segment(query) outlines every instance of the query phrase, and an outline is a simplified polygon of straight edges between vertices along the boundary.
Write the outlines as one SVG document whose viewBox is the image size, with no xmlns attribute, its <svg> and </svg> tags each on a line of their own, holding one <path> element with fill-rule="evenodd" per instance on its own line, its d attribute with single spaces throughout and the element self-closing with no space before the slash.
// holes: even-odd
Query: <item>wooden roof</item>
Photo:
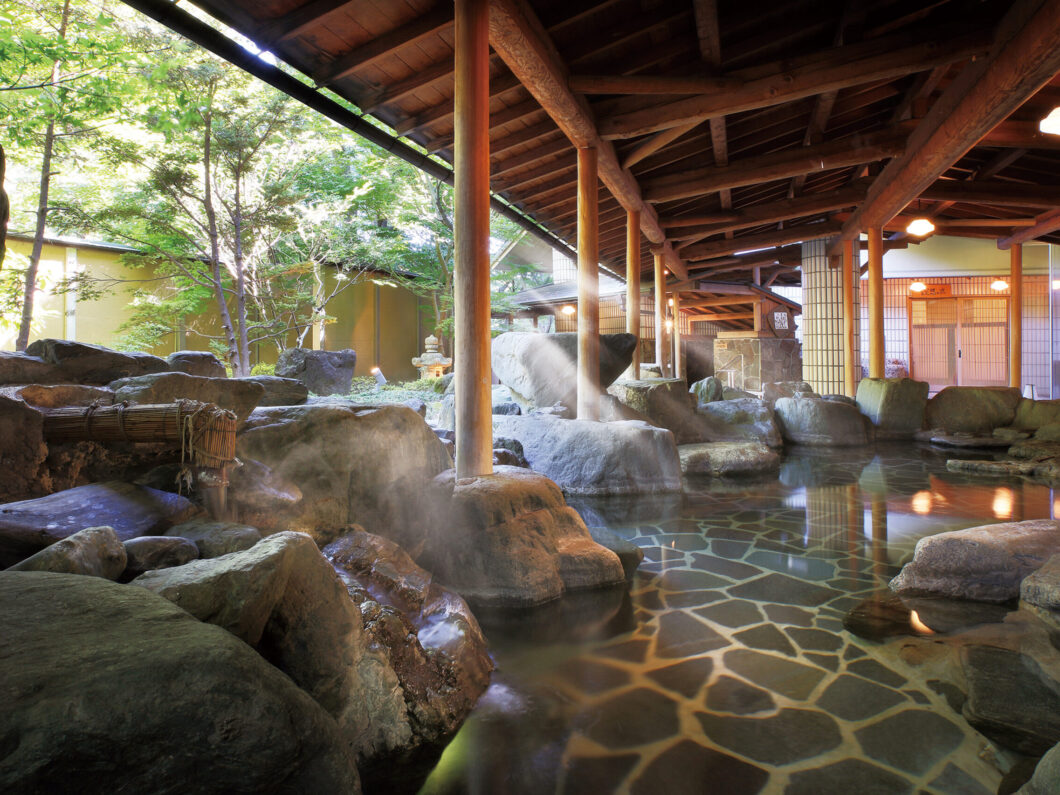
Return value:
<svg viewBox="0 0 1060 795">
<path fill-rule="evenodd" d="M 1028 235 L 1059 243 L 1060 137 L 1039 134 L 1036 121 L 1060 102 L 1060 21 L 1055 0 L 492 0 L 491 7 L 491 181 L 493 191 L 572 246 L 575 240 L 575 142 L 600 149 L 600 250 L 603 263 L 624 274 L 626 209 L 643 208 L 642 270 L 651 270 L 651 250 L 665 250 L 676 278 L 745 279 L 758 266 L 764 283 L 788 283 L 799 260 L 792 245 L 808 237 L 847 234 L 900 213 L 886 228 L 897 241 L 910 211 L 934 216 L 941 234 L 1021 239 Z M 287 63 L 429 151 L 451 161 L 453 140 L 453 0 L 191 0 Z"/>
</svg>

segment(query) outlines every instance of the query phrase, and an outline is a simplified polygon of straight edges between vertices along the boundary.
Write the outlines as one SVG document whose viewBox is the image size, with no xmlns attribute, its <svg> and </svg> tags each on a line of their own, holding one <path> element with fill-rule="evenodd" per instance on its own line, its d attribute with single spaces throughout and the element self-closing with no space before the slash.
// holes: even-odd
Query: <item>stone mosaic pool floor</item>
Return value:
<svg viewBox="0 0 1060 795">
<path fill-rule="evenodd" d="M 853 635 L 843 624 L 851 610 L 878 596 L 922 535 L 995 521 L 1049 516 L 1053 494 L 1042 486 L 977 480 L 945 472 L 945 458 L 927 449 L 897 447 L 853 454 L 794 453 L 786 460 L 779 479 L 749 483 L 691 483 L 680 501 L 578 506 L 590 523 L 602 521 L 641 547 L 646 555 L 628 594 L 586 595 L 531 616 L 486 618 L 486 627 L 499 664 L 492 686 L 421 789 L 422 793 L 727 793 L 858 793 L 995 793 L 1001 777 L 994 760 L 999 752 L 951 707 L 952 689 L 901 663 L 883 644 Z"/>
</svg>

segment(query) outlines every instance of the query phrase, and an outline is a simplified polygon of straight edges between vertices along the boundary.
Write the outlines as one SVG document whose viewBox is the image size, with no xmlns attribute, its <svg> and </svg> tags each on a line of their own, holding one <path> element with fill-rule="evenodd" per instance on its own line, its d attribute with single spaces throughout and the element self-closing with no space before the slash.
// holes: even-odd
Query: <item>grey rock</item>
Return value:
<svg viewBox="0 0 1060 795">
<path fill-rule="evenodd" d="M 451 431 L 455 431 L 455 394 L 445 394 L 442 399 L 437 424 L 440 429 Z"/>
<path fill-rule="evenodd" d="M 682 472 L 687 475 L 700 474 L 718 476 L 731 476 L 746 475 L 774 471 L 779 468 L 779 455 L 775 450 L 759 442 L 714 442 L 678 446 Z"/>
<path fill-rule="evenodd" d="M 0 384 L 51 384 L 63 380 L 58 368 L 55 364 L 45 361 L 38 356 L 32 356 L 25 353 L 9 351 L 0 351 Z"/>
<path fill-rule="evenodd" d="M 337 531 L 355 521 L 367 530 L 391 538 L 413 554 L 438 514 L 428 487 L 434 476 L 450 466 L 450 460 L 440 440 L 420 416 L 405 406 L 366 407 L 324 404 L 259 409 L 254 412 L 237 440 L 237 457 L 258 460 L 302 491 L 303 499 L 292 514 L 277 515 L 271 525 L 265 516 L 254 518 L 262 530 L 293 529 L 311 533 L 321 544 L 333 540 Z"/>
<path fill-rule="evenodd" d="M 497 415 L 517 415 L 521 414 L 521 408 L 518 403 L 511 401 L 510 402 L 496 403 L 492 405 L 492 414 Z"/>
<path fill-rule="evenodd" d="M 1006 387 L 964 387 L 953 386 L 945 388 L 927 402 L 924 423 L 925 428 L 941 429 L 947 434 L 966 433 L 976 435 L 989 435 L 994 428 L 1013 425 L 1018 407 L 1022 399 L 1019 389 Z"/>
<path fill-rule="evenodd" d="M 334 721 L 313 699 L 241 641 L 220 628 L 201 623 L 179 607 L 145 590 L 95 578 L 37 572 L 0 573 L 0 638 L 0 679 L 5 685 L 5 706 L 0 712 L 0 736 L 19 738 L 7 747 L 0 763 L 0 789 L 9 792 L 65 792 L 75 785 L 79 793 L 106 795 L 118 792 L 259 792 L 264 793 L 327 792 L 360 793 L 354 761 Z"/>
<path fill-rule="evenodd" d="M 138 352 L 119 352 L 100 346 L 66 340 L 42 339 L 27 346 L 26 353 L 57 367 L 57 377 L 51 383 L 72 383 L 104 385 L 121 378 L 163 372 L 169 369 L 165 360 L 149 354 Z"/>
<path fill-rule="evenodd" d="M 21 400 L 37 409 L 45 411 L 49 409 L 65 407 L 85 407 L 93 405 L 110 405 L 113 401 L 113 392 L 109 388 L 74 384 L 30 384 L 19 386 L 0 387 L 0 394 Z"/>
<path fill-rule="evenodd" d="M 927 383 L 906 378 L 896 379 L 866 378 L 859 382 L 857 390 L 857 404 L 860 410 L 876 427 L 876 438 L 881 439 L 909 439 L 923 426 L 929 388 Z"/>
<path fill-rule="evenodd" d="M 677 444 L 688 444 L 704 440 L 703 431 L 698 420 L 693 403 L 693 399 L 683 379 L 653 379 L 635 381 L 619 380 L 608 388 L 608 393 L 618 398 L 623 404 L 649 420 L 653 425 L 670 430 L 674 435 Z"/>
<path fill-rule="evenodd" d="M 198 509 L 187 499 L 178 495 L 128 483 L 113 481 L 77 487 L 40 498 L 0 505 L 0 566 L 10 566 L 42 549 L 87 527 L 111 526 L 122 541 L 144 535 L 157 535 L 198 513 Z"/>
<path fill-rule="evenodd" d="M 722 400 L 726 401 L 746 399 L 758 399 L 758 396 L 752 392 L 742 389 L 730 387 L 723 387 Z"/>
<path fill-rule="evenodd" d="M 281 352 L 275 370 L 277 376 L 292 378 L 301 382 L 315 395 L 349 394 L 357 359 L 356 351 L 350 349 L 327 351 L 293 348 Z"/>
<path fill-rule="evenodd" d="M 492 340 L 491 359 L 493 370 L 500 382 L 510 389 L 514 400 L 527 412 L 535 408 L 549 406 L 559 403 L 568 408 L 576 407 L 577 333 L 542 334 L 527 332 L 505 332 Z M 636 340 L 631 334 L 605 334 L 600 337 L 600 389 L 604 390 L 629 367 Z"/>
<path fill-rule="evenodd" d="M 692 384 L 689 391 L 693 394 L 699 404 L 708 403 L 723 400 L 723 386 L 720 380 L 714 376 L 710 376 Z"/>
<path fill-rule="evenodd" d="M 556 482 L 566 493 L 587 495 L 647 493 L 677 491 L 681 489 L 680 465 L 672 433 L 637 422 L 619 422 L 603 423 L 579 420 L 568 420 L 543 414 L 532 414 L 525 416 L 493 418 L 494 435 L 515 438 L 520 442 L 531 468 Z"/>
<path fill-rule="evenodd" d="M 87 528 L 58 541 L 8 569 L 8 571 L 42 571 L 93 576 L 116 581 L 126 567 L 127 557 L 125 549 L 112 528 L 104 526 Z"/>
<path fill-rule="evenodd" d="M 819 397 L 823 400 L 834 402 L 856 407 L 858 405 L 855 399 L 845 395 L 839 394 L 826 394 Z"/>
<path fill-rule="evenodd" d="M 1021 398 L 1017 406 L 1015 417 L 1012 424 L 1015 428 L 1033 433 L 1046 426 L 1060 424 L 1060 400 L 1033 400 Z"/>
<path fill-rule="evenodd" d="M 254 527 L 233 522 L 196 519 L 175 525 L 164 534 L 171 538 L 179 538 L 193 543 L 198 551 L 198 558 L 211 559 L 252 548 L 262 537 L 260 531 Z"/>
<path fill-rule="evenodd" d="M 801 381 L 790 381 L 772 382 L 763 384 L 763 390 L 762 399 L 773 408 L 777 399 L 784 397 L 793 397 L 797 394 L 801 394 L 810 395 L 814 393 L 812 387 L 808 382 Z"/>
<path fill-rule="evenodd" d="M 30 407 L 22 400 L 0 395 L 0 471 L 4 472 L 0 480 L 0 500 L 10 500 L 46 493 L 49 487 L 46 463 L 48 449 L 44 439 L 42 413 Z M 2 552 L 0 552 L 0 566 L 4 565 Z M 4 545 L 0 539 L 0 549 Z"/>
<path fill-rule="evenodd" d="M 170 354 L 166 357 L 166 361 L 172 371 L 182 372 L 190 375 L 214 378 L 227 378 L 227 372 L 222 362 L 213 354 L 207 351 L 182 350 Z"/>
<path fill-rule="evenodd" d="M 854 406 L 842 402 L 825 400 L 813 397 L 798 396 L 793 398 L 782 398 L 777 400 L 775 407 L 777 422 L 785 441 L 798 444 L 841 447 L 867 445 L 873 441 L 873 429 L 867 418 Z"/>
<path fill-rule="evenodd" d="M 1015 795 L 1053 795 L 1060 790 L 1060 743 L 1051 749 L 1040 759 L 1030 780 L 1017 791 Z"/>
<path fill-rule="evenodd" d="M 600 395 L 599 405 L 600 409 L 599 420 L 603 422 L 611 422 L 631 420 L 643 422 L 650 425 L 655 425 L 648 417 L 626 405 L 612 394 L 605 393 Z M 536 414 L 541 410 L 535 410 Z"/>
<path fill-rule="evenodd" d="M 770 447 L 781 447 L 783 443 L 773 409 L 765 402 L 753 397 L 730 399 L 700 405 L 697 411 L 698 420 L 702 430 L 702 440 L 710 442 L 759 442 Z"/>
<path fill-rule="evenodd" d="M 1060 546 L 1060 522 L 1052 520 L 1030 520 L 1021 522 L 1003 523 L 942 533 L 920 539 L 916 545 L 913 558 L 889 584 L 893 591 L 904 594 L 935 594 L 952 598 L 1002 603 L 1020 596 L 1020 585 L 1024 578 L 1043 566 Z"/>
<path fill-rule="evenodd" d="M 123 581 L 131 580 L 148 571 L 181 566 L 199 557 L 198 547 L 191 540 L 180 537 L 152 536 L 143 536 L 123 542 L 127 560 L 122 577 Z"/>
<path fill-rule="evenodd" d="M 293 378 L 288 378 L 272 375 L 261 375 L 241 378 L 239 380 L 261 385 L 265 391 L 257 406 L 263 407 L 272 406 L 303 405 L 309 397 L 309 391 L 304 384 Z"/>
<path fill-rule="evenodd" d="M 411 399 L 404 401 L 403 404 L 417 413 L 422 418 L 426 418 L 427 406 L 425 402 L 416 398 L 411 398 Z"/>
<path fill-rule="evenodd" d="M 1022 580 L 1019 591 L 1021 601 L 1038 608 L 1051 611 L 1060 610 L 1060 554 L 1054 554 L 1038 569 Z"/>
<path fill-rule="evenodd" d="M 231 411 L 236 415 L 237 423 L 241 425 L 257 405 L 264 395 L 264 389 L 261 385 L 243 379 L 211 378 L 189 375 L 179 372 L 166 372 L 116 380 L 109 385 L 114 391 L 114 402 L 126 401 L 132 404 L 167 404 L 182 399 L 196 400 L 205 403 L 210 403 Z"/>
<path fill-rule="evenodd" d="M 416 562 L 471 603 L 500 606 L 529 606 L 551 601 L 566 592 L 614 585 L 624 581 L 623 566 L 616 555 L 593 541 L 583 521 L 573 509 L 567 506 L 557 485 L 541 475 L 516 468 L 500 466 L 493 475 L 456 481 L 452 469 L 439 476 L 438 488 L 453 488 L 446 529 L 429 536 Z"/>
</svg>

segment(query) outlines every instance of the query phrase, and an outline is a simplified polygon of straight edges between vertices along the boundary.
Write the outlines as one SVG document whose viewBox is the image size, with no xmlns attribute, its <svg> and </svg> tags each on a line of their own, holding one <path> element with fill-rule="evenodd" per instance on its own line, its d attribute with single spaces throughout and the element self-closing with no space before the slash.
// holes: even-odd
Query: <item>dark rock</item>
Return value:
<svg viewBox="0 0 1060 795">
<path fill-rule="evenodd" d="M 42 339 L 30 344 L 26 350 L 27 355 L 40 357 L 43 361 L 56 366 L 58 377 L 52 379 L 51 383 L 72 383 L 106 385 L 118 379 L 162 372 L 170 369 L 165 360 L 149 354 L 138 352 L 127 353 L 115 351 L 102 346 L 57 339 Z"/>
<path fill-rule="evenodd" d="M 860 759 L 848 758 L 825 766 L 792 773 L 784 795 L 824 795 L 824 793 L 862 793 L 866 795 L 908 795 L 913 789 L 912 782 L 886 769 Z"/>
<path fill-rule="evenodd" d="M 126 567 L 127 557 L 124 547 L 112 528 L 104 526 L 87 528 L 60 540 L 11 567 L 7 571 L 41 571 L 92 576 L 116 581 Z"/>
<path fill-rule="evenodd" d="M 923 538 L 917 542 L 913 558 L 890 583 L 891 590 L 901 594 L 933 594 L 952 598 L 997 602 L 1004 602 L 1019 597 L 1021 580 L 1044 565 L 1060 545 L 1060 522 L 1052 520 L 1030 520 L 1022 522 L 1002 523 L 947 532 Z"/>
<path fill-rule="evenodd" d="M 452 501 L 447 509 L 445 530 L 428 535 L 417 563 L 433 573 L 440 581 L 473 603 L 518 606 L 538 604 L 557 598 L 565 592 L 614 585 L 624 581 L 622 565 L 615 554 L 594 542 L 579 515 L 567 506 L 557 485 L 544 477 L 518 468 L 505 467 L 497 469 L 494 475 L 456 481 L 452 469 L 435 479 L 438 491 L 452 488 Z"/>
<path fill-rule="evenodd" d="M 770 447 L 781 447 L 783 443 L 773 410 L 767 403 L 752 396 L 736 398 L 728 398 L 724 400 L 700 405 L 697 411 L 697 418 L 702 431 L 703 440 L 710 442 L 758 442 Z"/>
<path fill-rule="evenodd" d="M 723 390 L 724 386 L 720 380 L 714 376 L 710 376 L 692 384 L 689 390 L 696 399 L 697 404 L 702 404 L 719 401 L 723 399 Z"/>
<path fill-rule="evenodd" d="M 696 717 L 709 738 L 722 747 L 754 760 L 771 765 L 782 765 L 820 755 L 838 746 L 842 740 L 838 726 L 834 719 L 822 712 L 800 709 L 782 708 L 775 715 L 767 717 L 743 717 L 696 713 Z"/>
<path fill-rule="evenodd" d="M 818 706 L 843 720 L 855 722 L 867 719 L 907 700 L 902 694 L 892 689 L 861 678 L 847 674 L 843 674 L 832 681 L 817 701 Z"/>
<path fill-rule="evenodd" d="M 1016 795 L 1053 795 L 1060 790 L 1060 745 L 1056 745 L 1043 755 L 1038 763 L 1031 778 L 1022 788 L 1017 791 Z"/>
<path fill-rule="evenodd" d="M 1022 602 L 1046 610 L 1060 610 L 1060 554 L 1055 554 L 1049 558 L 1043 566 L 1026 577 L 1020 585 L 1020 598 Z"/>
<path fill-rule="evenodd" d="M 185 373 L 190 375 L 214 378 L 227 378 L 227 372 L 221 361 L 213 354 L 207 351 L 198 351 L 185 350 L 172 353 L 165 358 L 171 370 Z"/>
<path fill-rule="evenodd" d="M 497 466 L 513 466 L 525 468 L 529 468 L 529 465 L 524 458 L 519 457 L 513 452 L 509 450 L 501 448 L 495 448 L 493 451 L 493 463 Z"/>
<path fill-rule="evenodd" d="M 44 548 L 87 527 L 111 526 L 122 541 L 144 535 L 157 535 L 199 511 L 186 497 L 122 482 L 105 482 L 78 487 L 37 499 L 0 505 L 0 566 L 10 566 Z"/>
<path fill-rule="evenodd" d="M 264 396 L 264 387 L 244 379 L 210 378 L 190 375 L 180 372 L 166 372 L 116 380 L 109 385 L 114 391 L 114 402 L 126 401 L 132 404 L 167 404 L 182 399 L 187 399 L 214 404 L 235 414 L 238 424 L 242 424 Z"/>
<path fill-rule="evenodd" d="M 492 407 L 492 415 L 504 415 L 509 416 L 514 415 L 518 415 L 522 413 L 521 408 L 518 403 L 512 401 L 507 402 L 495 403 Z"/>
<path fill-rule="evenodd" d="M 11 351 L 0 351 L 0 384 L 50 384 L 60 382 L 62 377 L 57 366 L 38 357 Z"/>
<path fill-rule="evenodd" d="M 360 792 L 356 767 L 334 721 L 315 701 L 239 639 L 221 629 L 200 622 L 180 608 L 143 589 L 111 583 L 97 578 L 35 572 L 0 573 L 0 638 L 0 678 L 5 688 L 4 710 L 0 710 L 0 736 L 18 739 L 6 746 L 0 766 L 0 789 L 9 792 L 69 792 L 73 786 L 80 793 L 161 792 Z"/>
<path fill-rule="evenodd" d="M 877 439 L 910 439 L 923 426 L 929 388 L 927 383 L 906 378 L 891 379 L 867 378 L 860 381 L 857 388 L 857 404 L 860 410 L 875 426 Z"/>
<path fill-rule="evenodd" d="M 315 395 L 349 394 L 356 363 L 356 352 L 351 349 L 335 351 L 324 351 L 299 348 L 292 348 L 281 352 L 275 370 L 277 376 L 292 378 L 301 382 Z"/>
<path fill-rule="evenodd" d="M 677 703 L 657 691 L 641 687 L 614 697 L 592 709 L 592 722 L 583 730 L 589 738 L 609 749 L 631 748 L 667 738 L 678 733 Z M 628 719 L 635 714 L 636 720 Z"/>
<path fill-rule="evenodd" d="M 286 378 L 273 375 L 260 375 L 241 378 L 237 380 L 260 384 L 264 390 L 264 394 L 258 404 L 259 407 L 298 405 L 305 404 L 309 396 L 309 391 L 305 385 L 293 378 Z"/>
<path fill-rule="evenodd" d="M 590 535 L 596 543 L 611 551 L 617 555 L 621 563 L 627 580 L 631 579 L 637 568 L 644 558 L 644 554 L 641 548 L 633 542 L 623 538 L 613 531 L 604 527 L 588 527 Z"/>
<path fill-rule="evenodd" d="M 602 423 L 582 420 L 569 420 L 537 413 L 531 415 L 511 417 L 494 417 L 494 435 L 518 439 L 532 469 L 552 479 L 567 493 L 584 495 L 646 493 L 681 490 L 680 464 L 672 434 L 668 431 L 635 422 Z"/>
<path fill-rule="evenodd" d="M 510 389 L 514 400 L 526 411 L 559 403 L 568 408 L 576 407 L 576 383 L 577 333 L 542 334 L 531 332 L 506 332 L 493 339 L 491 357 L 493 370 L 500 382 Z M 606 389 L 629 367 L 636 342 L 635 336 L 628 334 L 605 334 L 600 336 L 600 389 Z"/>
<path fill-rule="evenodd" d="M 724 653 L 724 663 L 734 673 L 769 690 L 795 700 L 805 700 L 825 675 L 825 671 L 773 655 L 747 649 L 736 649 Z"/>
<path fill-rule="evenodd" d="M 181 566 L 199 557 L 199 552 L 195 543 L 188 539 L 179 537 L 153 536 L 142 536 L 123 543 L 126 554 L 127 562 L 121 579 L 127 582 L 148 571 Z"/>
<path fill-rule="evenodd" d="M 777 421 L 784 441 L 799 444 L 842 447 L 867 445 L 873 441 L 873 427 L 868 420 L 856 407 L 843 402 L 826 400 L 814 397 L 793 397 L 777 399 L 775 407 Z"/>
<path fill-rule="evenodd" d="M 1022 398 L 1018 388 L 1002 387 L 965 387 L 951 386 L 945 388 L 927 402 L 925 413 L 924 427 L 942 429 L 946 434 L 967 433 L 975 435 L 988 435 L 997 427 L 1012 426 L 1018 406 Z"/>
<path fill-rule="evenodd" d="M 680 694 L 688 699 L 695 697 L 702 689 L 710 677 L 714 667 L 713 660 L 709 657 L 698 657 L 651 670 L 646 673 L 648 677 L 666 689 Z"/>
<path fill-rule="evenodd" d="M 748 684 L 736 678 L 722 675 L 707 690 L 705 705 L 713 712 L 727 712 L 738 715 L 746 715 L 764 711 L 772 711 L 776 706 L 773 697 L 766 691 Z"/>
<path fill-rule="evenodd" d="M 0 470 L 4 474 L 0 479 L 0 500 L 8 500 L 47 493 L 51 485 L 45 463 L 49 451 L 43 437 L 43 415 L 20 400 L 0 395 Z M 12 561 L 4 562 L 2 552 L 0 552 L 0 566 L 9 565 Z M 4 543 L 0 539 L 0 550 Z"/>
<path fill-rule="evenodd" d="M 630 790 L 633 795 L 655 795 L 660 792 L 669 795 L 703 795 L 705 782 L 710 782 L 709 787 L 720 793 L 746 793 L 750 795 L 764 791 L 770 777 L 765 770 L 712 748 L 708 748 L 685 738 L 664 751 L 648 764 L 634 782 Z"/>
<path fill-rule="evenodd" d="M 855 731 L 855 735 L 867 756 L 900 770 L 919 775 L 926 773 L 940 760 L 945 758 L 959 746 L 964 738 L 963 730 L 947 719 L 933 712 L 921 709 L 907 709 Z"/>
<path fill-rule="evenodd" d="M 256 527 L 231 522 L 196 519 L 175 525 L 164 534 L 168 537 L 181 539 L 192 542 L 197 548 L 199 558 L 212 559 L 251 548 L 263 537 Z"/>
<path fill-rule="evenodd" d="M 416 413 L 404 406 L 360 407 L 322 404 L 258 409 L 251 416 L 238 439 L 237 457 L 258 460 L 301 490 L 303 499 L 294 510 L 254 518 L 263 530 L 291 529 L 308 532 L 324 544 L 334 539 L 336 532 L 355 521 L 369 531 L 390 537 L 415 556 L 440 511 L 429 486 L 433 477 L 452 464 L 440 440 Z"/>
</svg>

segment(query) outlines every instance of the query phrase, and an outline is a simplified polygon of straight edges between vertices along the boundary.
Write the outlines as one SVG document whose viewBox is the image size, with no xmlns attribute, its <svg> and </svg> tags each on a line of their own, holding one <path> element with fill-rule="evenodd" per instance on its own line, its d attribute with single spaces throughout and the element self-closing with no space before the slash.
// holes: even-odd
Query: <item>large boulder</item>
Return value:
<svg viewBox="0 0 1060 795">
<path fill-rule="evenodd" d="M 87 527 L 110 526 L 122 541 L 145 535 L 161 535 L 168 528 L 193 516 L 199 511 L 190 501 L 179 495 L 129 483 L 112 481 L 87 485 L 52 494 L 45 497 L 0 505 L 0 567 L 8 567 L 46 547 Z"/>
<path fill-rule="evenodd" d="M 698 422 L 694 404 L 695 396 L 690 393 L 683 379 L 618 380 L 606 390 L 624 405 L 647 418 L 653 424 L 673 432 L 677 445 L 703 441 L 703 432 Z"/>
<path fill-rule="evenodd" d="M 779 454 L 772 448 L 759 442 L 715 442 L 695 444 L 679 445 L 678 450 L 682 472 L 686 475 L 738 476 L 756 474 L 775 471 L 779 468 Z"/>
<path fill-rule="evenodd" d="M 229 501 L 237 507 L 240 516 L 247 522 L 256 526 L 260 520 L 278 513 L 290 512 L 303 500 L 301 489 L 260 462 L 248 458 L 240 460 L 241 465 L 229 470 Z"/>
<path fill-rule="evenodd" d="M 809 395 L 813 394 L 813 388 L 808 382 L 802 381 L 783 381 L 779 382 L 770 382 L 763 385 L 763 390 L 762 399 L 772 407 L 775 406 L 776 400 L 786 397 L 794 397 L 798 394 Z"/>
<path fill-rule="evenodd" d="M 594 542 L 577 512 L 567 506 L 557 485 L 547 478 L 515 467 L 498 467 L 493 475 L 456 481 L 452 469 L 439 477 L 439 484 L 454 489 L 445 526 L 431 535 L 417 561 L 446 585 L 474 604 L 502 606 L 530 606 L 550 601 L 569 591 L 613 585 L 624 582 L 624 571 L 616 554 Z"/>
<path fill-rule="evenodd" d="M 275 376 L 295 379 L 305 385 L 307 389 L 317 395 L 348 394 L 351 389 L 357 357 L 356 352 L 351 349 L 328 351 L 294 348 L 281 351 L 275 370 Z"/>
<path fill-rule="evenodd" d="M 0 395 L 0 478 L 0 500 L 9 500 L 46 493 L 49 486 L 46 462 L 48 450 L 43 434 L 43 415 L 19 399 Z"/>
<path fill-rule="evenodd" d="M 170 368 L 165 359 L 141 352 L 119 352 L 100 346 L 66 340 L 42 339 L 27 346 L 26 353 L 41 358 L 44 362 L 57 366 L 57 376 L 50 383 L 74 383 L 104 385 L 121 378 L 138 376 L 166 371 Z"/>
<path fill-rule="evenodd" d="M 110 405 L 113 401 L 113 392 L 109 388 L 75 384 L 30 384 L 17 386 L 0 387 L 0 394 L 21 400 L 37 409 L 46 411 L 50 409 L 69 407 L 85 407 L 95 405 Z"/>
<path fill-rule="evenodd" d="M 126 565 L 121 577 L 122 582 L 128 581 L 148 571 L 181 566 L 199 557 L 199 551 L 194 542 L 185 538 L 161 536 L 143 536 L 123 542 L 126 555 Z"/>
<path fill-rule="evenodd" d="M 856 400 L 858 408 L 874 424 L 876 439 L 909 439 L 923 427 L 929 389 L 928 383 L 907 378 L 890 379 L 886 378 L 863 378 L 857 387 Z"/>
<path fill-rule="evenodd" d="M 724 383 L 715 376 L 709 376 L 697 382 L 692 383 L 689 390 L 696 400 L 698 404 L 708 403 L 723 400 Z"/>
<path fill-rule="evenodd" d="M 1048 426 L 1053 426 L 1055 435 L 1055 429 L 1060 423 L 1060 400 L 1044 400 L 1040 401 L 1021 398 L 1018 404 L 1015 416 L 1012 423 L 1013 427 L 1021 430 L 1035 433 L 1036 438 L 1042 438 L 1036 432 Z M 1048 432 L 1042 436 L 1048 436 Z"/>
<path fill-rule="evenodd" d="M 197 518 L 174 525 L 165 532 L 166 537 L 191 542 L 197 549 L 197 557 L 205 559 L 215 558 L 249 549 L 262 539 L 262 533 L 255 527 L 235 522 Z"/>
<path fill-rule="evenodd" d="M 484 635 L 464 599 L 441 585 L 393 542 L 355 527 L 322 550 L 346 584 L 351 597 L 360 607 L 366 631 L 374 647 L 383 651 L 401 686 L 415 742 L 435 744 L 455 732 L 488 685 L 492 665 Z"/>
<path fill-rule="evenodd" d="M 121 585 L 97 578 L 38 572 L 0 572 L 0 675 L 5 695 L 0 717 L 0 737 L 9 738 L 0 761 L 0 789 L 9 792 L 147 793 L 210 792 L 360 792 L 354 761 L 332 717 L 287 677 L 231 633 L 201 622 L 178 607 L 144 589 Z"/>
<path fill-rule="evenodd" d="M 300 405 L 305 403 L 309 396 L 309 390 L 303 383 L 293 378 L 265 375 L 243 377 L 238 380 L 261 385 L 264 390 L 264 394 L 258 405 L 264 407 L 273 406 Z"/>
<path fill-rule="evenodd" d="M 117 580 L 125 570 L 127 562 L 126 550 L 112 528 L 104 526 L 87 528 L 58 541 L 10 567 L 7 571 L 44 571 L 100 577 L 111 580 Z"/>
<path fill-rule="evenodd" d="M 776 418 L 785 442 L 809 445 L 843 447 L 868 445 L 873 441 L 872 425 L 856 406 L 838 401 L 799 395 L 792 398 L 779 398 L 775 406 Z"/>
<path fill-rule="evenodd" d="M 559 403 L 568 408 L 576 407 L 577 333 L 542 334 L 531 332 L 505 332 L 492 340 L 491 359 L 493 370 L 500 382 L 510 389 L 514 400 L 527 412 L 535 408 L 548 407 Z M 600 341 L 600 390 L 606 390 L 629 366 L 637 340 L 632 334 L 601 334 Z"/>
<path fill-rule="evenodd" d="M 166 361 L 172 371 L 181 372 L 195 376 L 214 378 L 227 378 L 227 372 L 225 367 L 222 363 L 214 354 L 207 351 L 199 351 L 183 350 L 171 353 L 166 357 Z"/>
<path fill-rule="evenodd" d="M 933 594 L 952 598 L 1004 603 L 1020 596 L 1020 583 L 1030 574 L 1043 566 L 1060 546 L 1060 521 L 1042 519 L 989 525 L 942 533 L 920 539 L 916 545 L 913 558 L 890 583 L 891 590 L 901 594 Z"/>
<path fill-rule="evenodd" d="M 699 404 L 697 411 L 698 422 L 702 431 L 702 440 L 710 442 L 759 442 L 770 447 L 781 447 L 783 443 L 773 410 L 765 401 L 752 397 L 744 397 Z"/>
<path fill-rule="evenodd" d="M 1060 742 L 1042 756 L 1037 765 L 1031 779 L 1016 791 L 1015 795 L 1053 795 L 1060 790 Z"/>
<path fill-rule="evenodd" d="M 242 424 L 264 396 L 264 388 L 260 385 L 243 379 L 211 378 L 186 374 L 181 372 L 166 372 L 116 380 L 109 385 L 114 392 L 114 401 L 135 404 L 166 404 L 185 399 L 214 404 L 235 414 L 238 424 Z"/>
<path fill-rule="evenodd" d="M 38 356 L 32 356 L 25 353 L 0 350 L 0 384 L 48 384 L 55 383 L 61 380 L 59 369 L 54 363 L 47 362 Z"/>
<path fill-rule="evenodd" d="M 251 415 L 238 439 L 237 457 L 260 461 L 285 480 L 297 486 L 304 498 L 288 512 L 254 519 L 262 529 L 294 529 L 309 532 L 322 543 L 330 542 L 341 528 L 357 522 L 367 530 L 395 540 L 414 556 L 436 514 L 428 487 L 433 477 L 451 465 L 443 444 L 417 413 L 404 406 L 360 407 L 340 404 L 260 408 Z M 273 525 L 261 524 L 270 519 Z"/>
<path fill-rule="evenodd" d="M 601 422 L 565 419 L 545 414 L 532 414 L 525 416 L 493 417 L 494 435 L 517 439 L 522 445 L 525 457 L 531 468 L 551 479 L 566 493 L 592 495 L 665 492 L 681 490 L 680 464 L 673 436 L 669 431 L 635 421 Z"/>
<path fill-rule="evenodd" d="M 945 388 L 927 402 L 923 427 L 931 429 L 941 429 L 948 434 L 963 433 L 977 435 L 990 435 L 994 428 L 1012 426 L 1021 399 L 1020 389 L 1007 387 L 974 387 L 950 386 Z"/>
</svg>

